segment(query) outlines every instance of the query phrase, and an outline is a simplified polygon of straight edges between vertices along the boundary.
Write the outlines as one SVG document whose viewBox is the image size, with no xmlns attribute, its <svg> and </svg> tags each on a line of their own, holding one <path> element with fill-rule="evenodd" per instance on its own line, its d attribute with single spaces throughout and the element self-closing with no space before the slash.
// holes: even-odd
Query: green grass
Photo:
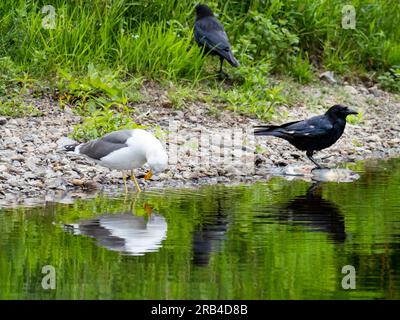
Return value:
<svg viewBox="0 0 400 320">
<path fill-rule="evenodd" d="M 185 86 L 180 85 L 176 86 L 173 86 L 168 89 L 167 93 L 167 97 L 171 103 L 171 106 L 175 109 L 183 109 L 189 101 L 194 101 L 197 97 L 197 95 L 194 89 L 188 86 Z"/>
<path fill-rule="evenodd" d="M 194 7 L 197 1 L 156 1 L 133 2 L 125 0 L 77 1 L 73 4 L 67 0 L 49 1 L 7 1 L 0 3 L 0 32 L 0 55 L 10 57 L 26 71 L 44 75 L 57 71 L 59 67 L 73 71 L 82 71 L 91 63 L 104 65 L 110 68 L 120 69 L 156 79 L 161 78 L 174 80 L 187 79 L 198 81 L 209 75 L 203 68 L 204 59 L 196 45 L 192 45 L 192 28 L 194 21 Z M 395 0 L 354 0 L 350 1 L 312 0 L 269 0 L 221 1 L 210 3 L 219 19 L 223 22 L 233 44 L 233 48 L 243 65 L 268 59 L 272 71 L 293 73 L 295 77 L 305 72 L 299 69 L 300 58 L 307 65 L 306 60 L 343 72 L 348 68 L 388 71 L 392 66 L 400 64 L 400 29 L 392 27 L 400 18 L 400 3 Z M 341 27 L 343 4 L 352 4 L 356 11 L 356 29 L 345 29 Z M 42 26 L 45 15 L 41 11 L 44 5 L 53 5 L 56 13 L 54 29 L 46 29 Z"/>
</svg>

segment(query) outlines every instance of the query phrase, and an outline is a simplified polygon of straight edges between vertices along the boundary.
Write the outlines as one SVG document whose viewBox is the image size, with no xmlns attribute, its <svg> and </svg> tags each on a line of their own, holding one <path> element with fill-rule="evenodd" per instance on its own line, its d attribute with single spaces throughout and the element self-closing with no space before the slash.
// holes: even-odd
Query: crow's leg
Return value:
<svg viewBox="0 0 400 320">
<path fill-rule="evenodd" d="M 313 182 L 313 183 L 308 189 L 306 195 L 307 193 L 307 199 L 311 200 L 314 197 L 314 193 L 318 188 L 321 184 L 321 182 L 319 181 L 315 182 Z"/>
<path fill-rule="evenodd" d="M 218 73 L 219 77 L 219 78 L 224 79 L 228 77 L 228 76 L 225 72 L 224 73 L 222 69 L 224 58 L 222 57 L 220 57 L 220 68 Z"/>
<path fill-rule="evenodd" d="M 306 152 L 307 157 L 316 165 L 316 168 L 321 169 L 323 168 L 320 164 L 319 165 L 313 157 L 313 153 L 315 152 L 309 150 L 309 151 Z"/>
</svg>

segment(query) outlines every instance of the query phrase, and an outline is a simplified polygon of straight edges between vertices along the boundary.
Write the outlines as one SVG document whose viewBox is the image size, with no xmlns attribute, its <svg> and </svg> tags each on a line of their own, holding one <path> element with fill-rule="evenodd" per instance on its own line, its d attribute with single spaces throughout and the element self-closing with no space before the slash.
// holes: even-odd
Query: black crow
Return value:
<svg viewBox="0 0 400 320">
<path fill-rule="evenodd" d="M 346 117 L 351 114 L 356 114 L 358 113 L 342 105 L 334 105 L 323 115 L 313 117 L 309 119 L 287 123 L 279 126 L 256 126 L 254 132 L 256 136 L 273 136 L 285 139 L 286 140 L 298 149 L 306 152 L 307 157 L 319 168 L 322 168 L 313 158 L 313 153 L 331 146 L 340 138 L 344 131 L 346 123 Z"/>
<path fill-rule="evenodd" d="M 230 48 L 230 44 L 226 33 L 222 24 L 215 18 L 211 9 L 206 4 L 199 4 L 195 7 L 196 13 L 196 21 L 194 25 L 194 36 L 195 40 L 201 48 L 204 48 L 205 52 L 212 55 L 216 55 L 220 57 L 220 68 L 219 72 L 222 73 L 223 59 L 227 60 L 233 67 L 237 67 L 240 65 L 234 56 Z"/>
</svg>

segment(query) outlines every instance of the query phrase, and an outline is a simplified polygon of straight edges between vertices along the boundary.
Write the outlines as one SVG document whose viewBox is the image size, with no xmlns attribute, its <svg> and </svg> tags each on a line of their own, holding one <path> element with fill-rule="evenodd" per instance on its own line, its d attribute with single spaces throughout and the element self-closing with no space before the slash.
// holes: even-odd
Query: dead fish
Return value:
<svg viewBox="0 0 400 320">
<path fill-rule="evenodd" d="M 356 173 L 348 169 L 343 169 L 339 168 L 331 169 L 327 168 L 317 169 L 318 168 L 311 170 L 312 178 L 312 179 L 316 181 L 327 182 L 331 181 L 332 182 L 351 182 L 359 179 L 360 176 Z"/>
<path fill-rule="evenodd" d="M 305 176 L 309 175 L 312 168 L 312 166 L 295 166 L 289 165 L 280 170 L 280 172 L 281 174 L 291 176 Z"/>
</svg>

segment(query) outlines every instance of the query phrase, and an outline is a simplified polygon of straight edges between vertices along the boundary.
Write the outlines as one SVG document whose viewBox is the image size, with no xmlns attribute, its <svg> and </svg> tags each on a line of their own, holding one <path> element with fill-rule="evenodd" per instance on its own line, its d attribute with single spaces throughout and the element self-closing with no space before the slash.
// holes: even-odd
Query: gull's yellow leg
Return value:
<svg viewBox="0 0 400 320">
<path fill-rule="evenodd" d="M 137 200 L 139 197 L 139 193 L 136 193 L 130 204 L 130 212 L 134 215 L 136 215 L 136 210 L 135 208 Z"/>
<path fill-rule="evenodd" d="M 140 186 L 139 185 L 134 175 L 133 170 L 131 170 L 131 179 L 134 183 L 136 187 L 137 191 L 137 192 L 141 192 Z"/>
<path fill-rule="evenodd" d="M 122 172 L 124 184 L 125 190 L 125 194 L 129 193 L 128 192 L 128 188 L 127 185 L 125 172 L 124 171 Z"/>
</svg>

